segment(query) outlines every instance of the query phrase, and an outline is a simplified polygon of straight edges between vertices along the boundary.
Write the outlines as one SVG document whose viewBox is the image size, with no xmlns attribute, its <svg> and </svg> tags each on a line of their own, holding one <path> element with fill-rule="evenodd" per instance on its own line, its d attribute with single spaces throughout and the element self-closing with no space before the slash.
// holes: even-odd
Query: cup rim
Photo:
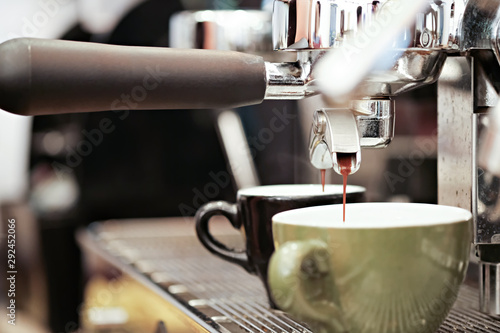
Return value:
<svg viewBox="0 0 500 333">
<path fill-rule="evenodd" d="M 342 218 L 342 213 L 343 205 L 339 204 L 316 206 L 294 209 L 278 213 L 272 217 L 273 224 L 279 224 L 334 229 L 388 229 L 431 226 L 451 224 L 463 222 L 468 222 L 472 220 L 472 215 L 470 211 L 462 208 L 450 206 L 433 204 L 417 203 L 375 202 L 365 202 L 363 203 L 352 203 L 346 204 L 346 221 L 344 222 Z M 310 214 L 322 214 L 321 216 L 311 217 Z M 396 208 L 397 212 L 393 212 Z"/>
<path fill-rule="evenodd" d="M 283 198 L 306 198 L 324 196 L 337 196 L 343 194 L 343 185 L 331 184 L 325 185 L 325 190 L 323 193 L 321 184 L 277 184 L 273 185 L 264 185 L 246 188 L 238 190 L 237 197 L 248 197 L 252 196 L 257 197 L 265 197 L 272 198 L 270 197 Z M 346 194 L 349 195 L 366 192 L 366 188 L 361 186 L 353 185 L 346 185 Z M 292 189 L 297 187 L 297 190 Z"/>
</svg>

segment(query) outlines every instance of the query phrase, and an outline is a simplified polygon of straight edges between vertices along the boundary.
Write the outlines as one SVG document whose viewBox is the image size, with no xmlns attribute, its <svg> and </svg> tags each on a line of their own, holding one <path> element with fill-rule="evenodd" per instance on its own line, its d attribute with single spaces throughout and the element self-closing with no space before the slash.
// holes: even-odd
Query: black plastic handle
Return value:
<svg viewBox="0 0 500 333">
<path fill-rule="evenodd" d="M 240 265 L 247 271 L 251 273 L 255 273 L 255 269 L 250 264 L 245 251 L 237 250 L 228 248 L 227 246 L 215 239 L 209 230 L 209 222 L 212 217 L 216 215 L 223 215 L 229 220 L 235 229 L 239 230 L 241 226 L 241 223 L 238 216 L 237 205 L 222 201 L 215 202 L 210 202 L 199 208 L 195 216 L 196 224 L 196 229 L 197 235 L 201 243 L 212 253 L 227 261 Z"/>
<path fill-rule="evenodd" d="M 261 103 L 265 95 L 266 83 L 265 63 L 262 57 L 229 51 L 122 46 L 68 41 L 21 38 L 8 41 L 0 45 L 0 108 L 10 112 L 25 115 L 34 115 L 136 109 L 175 109 L 228 108 Z"/>
</svg>

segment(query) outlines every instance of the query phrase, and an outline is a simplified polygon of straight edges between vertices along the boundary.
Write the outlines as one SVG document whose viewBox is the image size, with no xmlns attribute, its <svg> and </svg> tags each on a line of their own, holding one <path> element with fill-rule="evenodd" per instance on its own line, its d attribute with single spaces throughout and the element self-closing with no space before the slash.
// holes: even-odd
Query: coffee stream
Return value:
<svg viewBox="0 0 500 333">
<path fill-rule="evenodd" d="M 325 189 L 325 185 L 326 173 L 326 169 L 321 169 L 321 178 L 322 190 L 324 193 Z"/>
<path fill-rule="evenodd" d="M 345 214 L 346 198 L 347 176 L 351 173 L 352 159 L 352 154 L 337 153 L 337 160 L 340 170 L 341 175 L 343 176 L 343 220 L 345 223 Z"/>
<path fill-rule="evenodd" d="M 340 172 L 343 177 L 343 220 L 345 223 L 345 215 L 346 199 L 347 177 L 351 172 L 353 154 L 347 153 L 337 153 L 337 160 L 340 170 Z M 323 192 L 325 187 L 325 178 L 326 170 L 321 168 L 321 180 Z"/>
</svg>

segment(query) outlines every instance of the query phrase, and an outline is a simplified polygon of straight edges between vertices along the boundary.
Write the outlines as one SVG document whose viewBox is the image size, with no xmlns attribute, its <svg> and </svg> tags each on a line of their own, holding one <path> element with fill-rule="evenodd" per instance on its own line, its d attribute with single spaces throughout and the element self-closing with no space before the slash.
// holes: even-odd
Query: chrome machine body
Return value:
<svg viewBox="0 0 500 333">
<path fill-rule="evenodd" d="M 396 1 L 295 1 L 275 0 L 274 49 L 300 50 L 314 55 L 318 49 L 333 48 L 321 57 L 307 57 L 313 61 L 301 66 L 311 73 L 303 91 L 304 96 L 320 90 L 331 104 L 344 103 L 343 109 L 318 110 L 313 121 L 310 150 L 312 164 L 319 169 L 335 164 L 334 152 L 344 152 L 344 146 L 359 155 L 358 147 L 372 147 L 385 146 L 390 140 L 390 135 L 384 140 L 364 140 L 375 133 L 369 133 L 362 127 L 364 114 L 359 110 L 360 100 L 371 109 L 389 108 L 388 117 L 378 116 L 378 112 L 370 114 L 380 126 L 369 126 L 378 130 L 377 137 L 392 132 L 393 108 L 382 102 L 400 93 L 438 81 L 438 196 L 440 204 L 458 206 L 471 210 L 474 215 L 474 241 L 480 269 L 480 307 L 482 311 L 494 315 L 500 315 L 500 216 L 499 201 L 500 177 L 499 124 L 500 110 L 492 112 L 498 101 L 500 67 L 499 36 L 500 2 L 487 0 L 428 1 L 421 7 Z M 361 133 L 347 135 L 330 124 L 339 121 L 344 129 L 354 127 L 349 124 L 346 109 L 351 111 Z M 307 59 L 302 54 L 298 59 Z M 409 12 L 413 18 L 405 17 Z M 344 145 L 346 139 L 351 145 Z"/>
</svg>

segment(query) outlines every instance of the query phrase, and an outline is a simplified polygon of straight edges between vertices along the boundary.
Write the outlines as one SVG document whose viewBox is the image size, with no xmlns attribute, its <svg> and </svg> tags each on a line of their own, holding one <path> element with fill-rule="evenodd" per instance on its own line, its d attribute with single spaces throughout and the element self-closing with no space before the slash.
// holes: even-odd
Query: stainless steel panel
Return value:
<svg viewBox="0 0 500 333">
<path fill-rule="evenodd" d="M 472 82 L 473 68 L 471 60 L 463 57 L 447 58 L 438 83 L 438 203 L 440 204 L 460 207 L 472 211 L 472 201 L 471 197 L 473 176 L 472 167 L 472 151 L 473 143 L 472 136 L 473 92 Z"/>
</svg>

